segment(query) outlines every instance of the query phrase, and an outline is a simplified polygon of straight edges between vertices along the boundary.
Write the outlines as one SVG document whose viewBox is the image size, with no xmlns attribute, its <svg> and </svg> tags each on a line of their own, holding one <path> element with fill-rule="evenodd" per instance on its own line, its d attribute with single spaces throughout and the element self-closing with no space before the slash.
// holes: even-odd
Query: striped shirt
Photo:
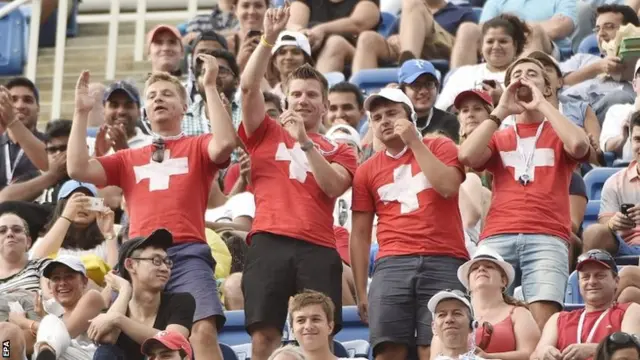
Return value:
<svg viewBox="0 0 640 360">
<path fill-rule="evenodd" d="M 9 277 L 0 279 L 0 294 L 15 290 L 19 290 L 36 291 L 40 290 L 40 281 L 41 273 L 44 268 L 51 260 L 47 258 L 42 258 L 44 259 L 29 260 L 25 267 L 17 273 Z"/>
</svg>

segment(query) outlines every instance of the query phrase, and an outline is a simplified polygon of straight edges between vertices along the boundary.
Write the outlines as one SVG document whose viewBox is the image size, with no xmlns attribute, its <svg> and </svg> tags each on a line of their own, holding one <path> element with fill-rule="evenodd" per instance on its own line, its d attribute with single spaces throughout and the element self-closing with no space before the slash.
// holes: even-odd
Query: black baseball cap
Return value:
<svg viewBox="0 0 640 360">
<path fill-rule="evenodd" d="M 107 102 L 114 92 L 124 92 L 130 100 L 140 107 L 141 102 L 140 99 L 140 95 L 136 87 L 132 84 L 123 80 L 121 80 L 110 84 L 105 90 L 103 98 L 103 105 Z"/>
<path fill-rule="evenodd" d="M 191 45 L 192 47 L 192 51 L 196 49 L 197 44 L 202 41 L 213 41 L 218 42 L 223 49 L 228 50 L 228 44 L 224 36 L 212 30 L 200 32 L 197 36 L 193 41 Z"/>
<path fill-rule="evenodd" d="M 125 242 L 121 245 L 119 250 L 117 267 L 119 275 L 130 282 L 131 280 L 130 276 L 124 265 L 126 259 L 130 257 L 135 250 L 151 247 L 159 248 L 166 250 L 173 245 L 173 235 L 166 229 L 162 228 L 156 230 L 146 237 L 135 237 Z"/>
<path fill-rule="evenodd" d="M 618 273 L 617 265 L 614 258 L 606 251 L 598 249 L 593 249 L 579 256 L 577 260 L 576 269 L 578 271 L 586 264 L 591 263 L 595 263 L 600 265 L 611 270 L 616 274 Z"/>
</svg>

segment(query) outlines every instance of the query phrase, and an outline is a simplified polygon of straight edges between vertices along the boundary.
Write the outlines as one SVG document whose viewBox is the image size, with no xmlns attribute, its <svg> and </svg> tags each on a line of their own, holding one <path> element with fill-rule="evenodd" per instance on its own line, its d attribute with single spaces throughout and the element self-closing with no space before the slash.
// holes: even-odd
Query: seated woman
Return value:
<svg viewBox="0 0 640 360">
<path fill-rule="evenodd" d="M 272 93 L 284 99 L 286 93 L 288 77 L 291 72 L 303 64 L 308 63 L 313 66 L 315 63 L 312 57 L 309 41 L 303 33 L 292 31 L 284 31 L 280 33 L 272 51 L 273 56 L 271 61 L 272 73 L 278 77 L 278 83 L 272 88 Z"/>
<path fill-rule="evenodd" d="M 43 270 L 43 277 L 49 279 L 49 285 L 54 298 L 63 308 L 65 313 L 60 317 L 51 314 L 47 315 L 39 322 L 22 317 L 17 325 L 24 329 L 29 331 L 37 337 L 34 347 L 35 360 L 53 360 L 58 359 L 67 360 L 88 359 L 92 358 L 96 348 L 95 344 L 89 339 L 86 333 L 89 326 L 89 320 L 94 318 L 106 307 L 100 293 L 94 290 L 87 290 L 88 279 L 86 275 L 86 269 L 78 257 L 63 255 L 50 262 Z"/>
<path fill-rule="evenodd" d="M 597 348 L 593 360 L 631 360 L 640 359 L 640 340 L 636 334 L 631 334 L 623 332 L 617 332 L 612 334 L 600 343 Z"/>
<path fill-rule="evenodd" d="M 82 259 L 94 258 L 112 268 L 117 262 L 118 246 L 114 224 L 114 213 L 109 209 L 99 210 L 91 206 L 92 201 L 97 195 L 97 189 L 94 185 L 73 180 L 68 180 L 60 189 L 58 195 L 58 201 L 49 224 L 47 233 L 34 246 L 31 251 L 33 257 L 47 257 L 53 254 L 75 256 Z M 89 277 L 100 286 L 103 281 L 103 275 L 108 271 L 96 271 L 100 269 L 90 269 Z M 96 263 L 96 268 L 100 266 Z"/>
<path fill-rule="evenodd" d="M 475 319 L 479 322 L 479 326 L 475 333 L 475 343 L 478 347 L 478 355 L 486 359 L 517 360 L 528 360 L 540 337 L 540 331 L 533 317 L 525 304 L 519 302 L 505 294 L 505 290 L 510 286 L 514 279 L 515 272 L 512 266 L 506 262 L 492 250 L 480 245 L 473 258 L 458 268 L 458 278 L 470 293 Z M 432 358 L 439 353 L 440 341 L 435 335 L 431 345 Z"/>
<path fill-rule="evenodd" d="M 526 37 L 530 30 L 525 23 L 515 16 L 507 14 L 503 14 L 486 22 L 482 27 L 482 54 L 485 62 L 480 64 L 463 66 L 455 69 L 444 83 L 444 86 L 436 102 L 435 107 L 446 111 L 453 105 L 455 97 L 463 90 L 482 88 L 491 94 L 492 102 L 496 105 L 502 93 L 505 71 L 514 60 L 518 58 L 524 49 L 526 42 Z"/>
</svg>

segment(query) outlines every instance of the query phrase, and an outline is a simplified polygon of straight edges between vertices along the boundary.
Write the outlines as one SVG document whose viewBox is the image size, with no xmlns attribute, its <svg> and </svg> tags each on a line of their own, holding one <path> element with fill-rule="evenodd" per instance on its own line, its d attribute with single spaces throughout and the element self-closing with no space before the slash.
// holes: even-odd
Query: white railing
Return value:
<svg viewBox="0 0 640 360">
<path fill-rule="evenodd" d="M 120 0 L 110 0 L 110 9 L 109 14 L 84 14 L 77 17 L 77 23 L 108 23 L 107 57 L 105 67 L 105 80 L 110 81 L 115 79 L 116 73 L 118 38 L 118 29 L 120 22 L 135 22 L 135 37 L 133 50 L 134 61 L 139 62 L 144 60 L 145 27 L 146 21 L 187 21 L 200 13 L 207 14 L 209 10 L 198 11 L 198 0 L 187 0 L 187 11 L 158 11 L 148 12 L 147 7 L 147 0 L 138 0 L 136 12 L 126 13 L 121 13 Z M 64 73 L 64 67 L 66 43 L 67 15 L 71 0 L 59 0 L 56 34 L 53 83 L 51 106 L 51 118 L 59 118 L 61 113 Z M 0 9 L 0 19 L 20 6 L 30 3 L 32 8 L 29 36 L 28 56 L 25 76 L 36 82 L 36 68 L 38 53 L 41 6 L 41 0 L 15 0 Z M 183 0 L 175 2 L 184 4 Z"/>
</svg>

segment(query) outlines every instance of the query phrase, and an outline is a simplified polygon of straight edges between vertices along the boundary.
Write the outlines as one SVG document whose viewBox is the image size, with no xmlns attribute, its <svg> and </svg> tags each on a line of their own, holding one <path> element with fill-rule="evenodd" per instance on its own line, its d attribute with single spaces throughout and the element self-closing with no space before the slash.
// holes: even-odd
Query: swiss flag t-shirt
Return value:
<svg viewBox="0 0 640 360">
<path fill-rule="evenodd" d="M 441 196 L 431 185 L 421 169 L 411 150 L 407 149 L 394 157 L 384 151 L 378 152 L 357 169 L 352 188 L 352 211 L 373 212 L 378 216 L 377 227 L 377 239 L 379 246 L 377 258 L 398 255 L 423 255 L 446 256 L 463 259 L 469 259 L 465 245 L 457 194 L 448 198 Z M 422 141 L 438 159 L 447 166 L 454 167 L 464 176 L 464 169 L 458 159 L 458 149 L 451 139 L 443 137 L 426 138 Z"/>
<path fill-rule="evenodd" d="M 261 125 L 248 137 L 242 124 L 239 129 L 239 135 L 251 157 L 251 180 L 256 206 L 256 214 L 249 239 L 252 234 L 258 232 L 267 232 L 287 236 L 322 246 L 335 248 L 335 238 L 333 228 L 333 211 L 336 198 L 328 197 L 319 186 L 312 173 L 305 153 L 301 150 L 300 145 L 281 125 L 266 115 Z M 341 164 L 352 176 L 357 166 L 357 162 L 354 150 L 345 144 L 338 145 L 320 134 L 310 133 L 309 137 L 315 144 L 329 163 Z"/>
<path fill-rule="evenodd" d="M 488 161 L 480 171 L 485 169 L 493 174 L 492 195 L 491 204 L 480 239 L 502 234 L 546 234 L 570 240 L 571 222 L 569 210 L 569 186 L 573 172 L 579 160 L 574 159 L 564 150 L 564 145 L 548 121 L 542 123 L 516 124 L 524 151 L 528 154 L 535 145 L 535 151 L 531 167 L 532 180 L 526 187 L 519 182 L 516 170 L 524 168 L 524 160 L 516 148 L 516 136 L 513 126 L 494 133 L 488 145 L 492 155 Z M 538 141 L 533 144 L 539 126 L 543 126 Z"/>
<path fill-rule="evenodd" d="M 111 155 L 98 158 L 107 175 L 107 185 L 119 186 L 123 191 L 130 217 L 129 237 L 147 236 L 158 228 L 165 228 L 173 234 L 174 244 L 194 241 L 205 242 L 204 219 L 209 191 L 216 172 L 221 168 L 225 168 L 229 163 L 217 165 L 210 160 L 207 147 L 213 135 L 208 134 L 199 136 L 165 140 L 165 150 L 163 162 L 158 163 L 150 160 L 155 146 L 149 145 L 141 148 L 121 150 Z"/>
</svg>

